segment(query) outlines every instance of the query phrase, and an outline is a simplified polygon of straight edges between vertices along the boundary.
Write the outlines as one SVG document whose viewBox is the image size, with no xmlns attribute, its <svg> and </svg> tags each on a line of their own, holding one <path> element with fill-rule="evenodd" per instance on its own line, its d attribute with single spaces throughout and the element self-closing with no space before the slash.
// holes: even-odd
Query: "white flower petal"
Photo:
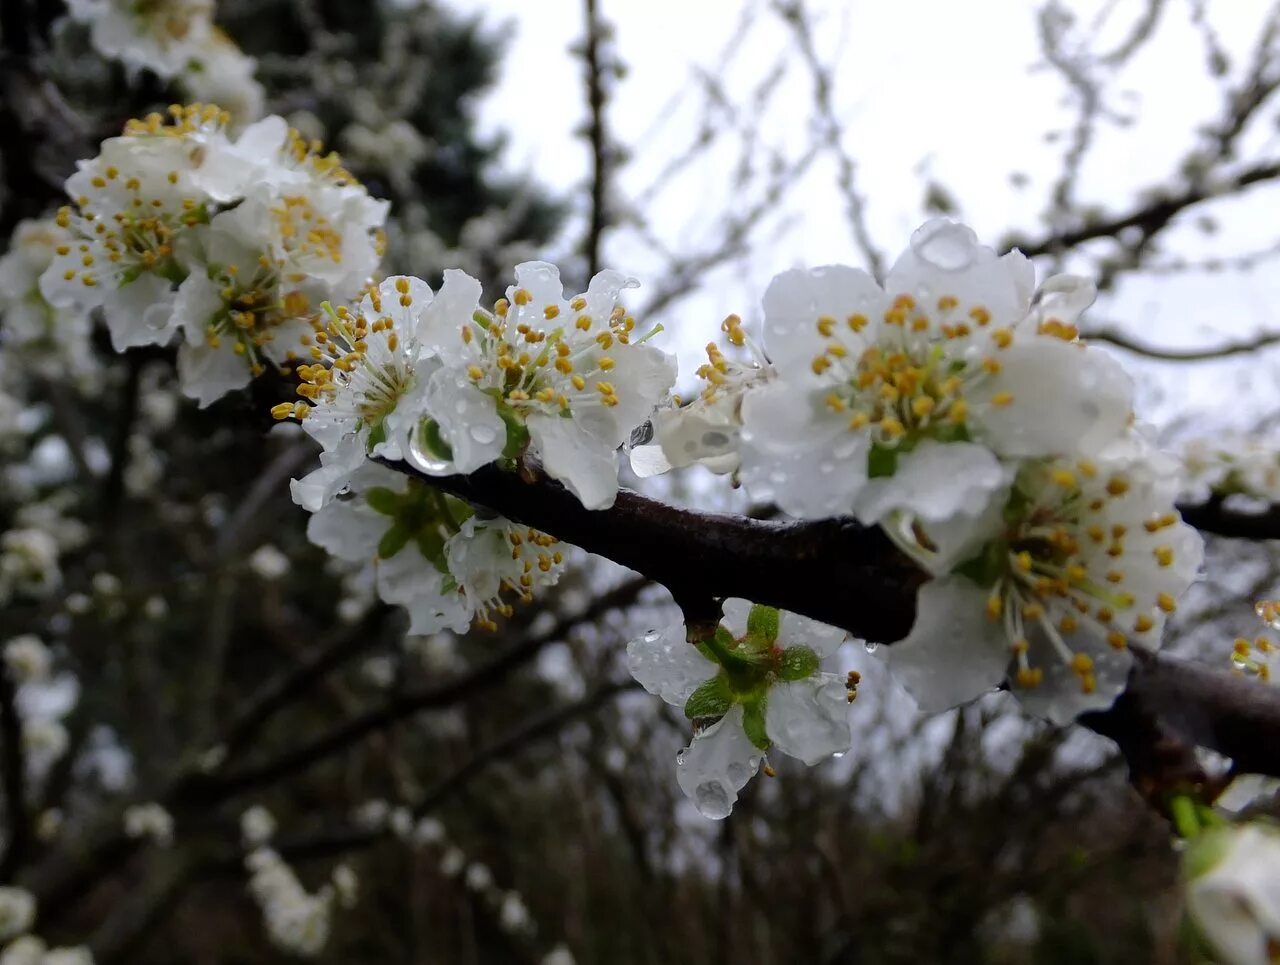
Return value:
<svg viewBox="0 0 1280 965">
<path fill-rule="evenodd" d="M 865 315 L 875 328 L 889 303 L 885 293 L 870 275 L 863 270 L 841 265 L 830 265 L 808 270 L 794 269 L 781 273 L 772 280 L 763 297 L 765 348 L 780 374 L 803 381 L 809 379 L 811 361 L 825 349 L 825 342 L 816 329 L 817 319 L 828 315 L 842 324 L 853 314 Z"/>
<path fill-rule="evenodd" d="M 736 704 L 722 719 L 699 733 L 677 759 L 677 780 L 682 790 L 704 817 L 718 820 L 727 817 L 731 812 L 739 791 L 757 772 L 764 755 L 747 737 L 743 728 L 743 708 Z"/>
<path fill-rule="evenodd" d="M 1042 671 L 1044 677 L 1036 687 L 1019 687 L 1015 681 L 1011 689 L 1028 712 L 1061 725 L 1073 722 L 1080 713 L 1109 708 L 1126 685 L 1133 658 L 1130 650 L 1115 650 L 1100 635 L 1079 631 L 1065 636 L 1065 641 L 1073 652 L 1087 654 L 1093 662 L 1094 688 L 1086 693 L 1078 675 L 1048 644 L 1040 628 L 1032 628 L 1029 633 L 1030 649 L 1028 654 L 1031 665 Z"/>
<path fill-rule="evenodd" d="M 589 509 L 606 509 L 614 503 L 618 487 L 618 472 L 615 448 L 582 427 L 582 417 L 566 418 L 535 413 L 529 416 L 526 423 L 533 443 L 541 457 L 544 468 L 550 476 L 560 481 Z"/>
<path fill-rule="evenodd" d="M 781 379 L 747 394 L 742 403 L 742 482 L 755 499 L 776 502 L 791 515 L 807 518 L 823 518 L 851 512 L 857 494 L 866 481 L 869 442 L 865 433 L 848 431 L 844 417 L 827 417 L 817 412 L 809 399 L 793 385 Z"/>
<path fill-rule="evenodd" d="M 377 568 L 377 586 L 379 597 L 388 603 L 402 606 L 408 611 L 410 619 L 409 634 L 427 634 L 447 629 L 460 633 L 465 632 L 470 622 L 470 612 L 462 595 L 455 590 L 445 593 L 443 589 L 443 574 L 411 543 L 389 559 L 379 561 Z"/>
<path fill-rule="evenodd" d="M 452 367 L 444 367 L 433 373 L 427 381 L 424 411 L 438 422 L 443 437 L 452 450 L 452 472 L 467 474 L 501 457 L 507 438 L 506 424 L 498 414 L 495 400 L 475 386 L 463 373 Z"/>
<path fill-rule="evenodd" d="M 796 646 L 804 646 L 814 651 L 820 659 L 833 656 L 848 636 L 846 631 L 819 622 L 784 610 L 780 611 L 778 645 L 784 648 Z"/>
<path fill-rule="evenodd" d="M 463 271 L 456 269 L 449 269 L 444 272 L 442 285 L 428 309 L 420 318 L 417 334 L 418 341 L 430 351 L 439 352 L 451 362 L 461 359 L 461 330 L 478 309 L 482 291 L 481 283 Z"/>
<path fill-rule="evenodd" d="M 681 709 L 696 689 L 716 674 L 718 667 L 687 641 L 684 625 L 674 625 L 648 632 L 630 641 L 627 646 L 627 666 L 630 673 L 648 692 Z"/>
<path fill-rule="evenodd" d="M 1018 336 L 1008 348 L 997 355 L 1002 371 L 972 391 L 971 401 L 985 408 L 976 418 L 982 441 L 1004 456 L 1018 458 L 1048 455 L 1095 454 L 1108 442 L 1125 431 L 1132 413 L 1132 379 L 1107 352 L 1066 342 L 1051 336 Z M 990 406 L 990 399 L 999 392 L 1011 392 L 1014 401 L 1004 406 Z"/>
<path fill-rule="evenodd" d="M 991 314 L 992 324 L 999 327 L 1015 324 L 1027 314 L 1031 292 L 1026 259 L 1020 253 L 1000 258 L 990 248 L 980 245 L 974 232 L 966 226 L 941 218 L 928 221 L 913 233 L 909 247 L 900 257 L 887 276 L 885 290 L 891 296 L 909 294 L 921 305 L 932 305 L 943 295 L 950 295 L 966 306 L 984 306 Z"/>
<path fill-rule="evenodd" d="M 167 343 L 176 328 L 177 319 L 173 309 L 176 296 L 168 279 L 149 273 L 142 274 L 116 291 L 108 293 L 103 302 L 103 309 L 114 349 L 119 353 L 136 346 Z"/>
<path fill-rule="evenodd" d="M 777 683 L 769 690 L 765 711 L 765 729 L 770 739 L 781 751 L 812 766 L 838 753 L 846 753 L 851 743 L 851 732 L 848 717 L 847 689 L 844 681 L 836 674 L 820 673 L 801 680 Z"/>
<path fill-rule="evenodd" d="M 228 343 L 215 349 L 206 344 L 196 345 L 185 343 L 180 346 L 178 354 L 178 371 L 183 393 L 190 398 L 195 399 L 201 407 L 207 406 L 230 391 L 244 387 L 250 382 L 251 377 L 248 364 L 244 357 L 231 350 Z"/>
<path fill-rule="evenodd" d="M 869 480 L 858 495 L 854 513 L 866 524 L 876 523 L 894 511 L 904 511 L 927 522 L 948 520 L 958 515 L 980 517 L 996 497 L 1005 492 L 1012 478 L 1012 469 L 1002 465 L 987 446 L 964 442 L 940 443 L 926 438 L 914 450 L 900 454 L 896 470 L 892 476 Z"/>
<path fill-rule="evenodd" d="M 985 613 L 986 592 L 964 577 L 952 576 L 926 582 L 918 591 L 916 619 L 910 635 L 885 649 L 891 670 L 916 700 L 922 711 L 935 712 L 964 703 L 989 691 L 1004 679 L 1009 656 L 999 624 L 989 619 Z"/>
</svg>

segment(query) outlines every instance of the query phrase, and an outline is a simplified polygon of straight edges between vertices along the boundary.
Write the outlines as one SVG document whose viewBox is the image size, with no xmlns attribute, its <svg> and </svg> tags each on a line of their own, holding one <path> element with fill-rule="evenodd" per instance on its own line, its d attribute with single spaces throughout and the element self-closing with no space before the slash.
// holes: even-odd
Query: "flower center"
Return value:
<svg viewBox="0 0 1280 965">
<path fill-rule="evenodd" d="M 861 334 L 870 323 L 865 315 L 850 314 L 842 325 L 834 316 L 820 316 L 815 326 L 827 345 L 811 362 L 811 370 L 831 383 L 821 399 L 831 412 L 847 415 L 849 431 L 870 431 L 875 442 L 885 447 L 910 446 L 925 436 L 949 442 L 966 438 L 971 405 L 966 395 L 976 385 L 1001 370 L 995 355 L 984 355 L 973 340 L 978 330 L 988 327 L 992 315 L 985 307 L 975 306 L 964 312 L 953 295 L 939 297 L 934 311 L 922 309 L 911 295 L 900 294 L 885 313 L 878 341 L 868 345 Z M 1005 328 L 989 331 L 995 349 L 1003 349 L 1012 342 L 1012 334 Z M 1013 402 L 1012 394 L 996 393 L 987 404 L 1003 407 Z"/>
</svg>

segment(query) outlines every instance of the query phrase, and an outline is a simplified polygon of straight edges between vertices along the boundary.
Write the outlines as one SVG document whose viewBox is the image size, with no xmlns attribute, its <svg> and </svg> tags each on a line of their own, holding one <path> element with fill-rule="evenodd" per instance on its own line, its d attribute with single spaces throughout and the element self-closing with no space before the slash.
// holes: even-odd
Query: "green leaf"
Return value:
<svg viewBox="0 0 1280 965">
<path fill-rule="evenodd" d="M 955 566 L 953 572 L 966 577 L 981 587 L 991 587 L 1006 569 L 1008 548 L 1003 542 L 997 540 L 987 545 L 978 555 Z"/>
<path fill-rule="evenodd" d="M 699 686 L 687 700 L 684 710 L 685 715 L 690 719 L 721 717 L 733 706 L 733 696 L 726 678 L 722 674 L 718 674 Z"/>
<path fill-rule="evenodd" d="M 378 513 L 389 516 L 395 516 L 399 510 L 402 502 L 400 495 L 390 488 L 384 487 L 376 487 L 367 491 L 365 495 L 368 503 Z"/>
<path fill-rule="evenodd" d="M 772 645 L 777 638 L 779 629 L 779 611 L 775 608 L 757 604 L 753 604 L 749 612 L 747 624 L 748 636 L 767 645 Z"/>
<path fill-rule="evenodd" d="M 808 678 L 819 669 L 820 659 L 813 650 L 805 646 L 794 646 L 783 651 L 779 667 L 779 677 L 785 681 L 794 681 Z"/>
<path fill-rule="evenodd" d="M 412 535 L 407 528 L 398 524 L 393 526 L 385 532 L 378 545 L 378 557 L 382 559 L 389 559 L 394 556 L 406 546 Z"/>
<path fill-rule="evenodd" d="M 765 730 L 765 705 L 767 698 L 763 696 L 744 705 L 744 711 L 743 724 L 746 735 L 757 748 L 763 751 L 769 749 L 771 742 Z"/>
<path fill-rule="evenodd" d="M 877 445 L 873 445 L 868 453 L 867 461 L 868 477 L 872 479 L 890 477 L 896 472 L 899 453 L 897 448 L 888 448 Z"/>
</svg>

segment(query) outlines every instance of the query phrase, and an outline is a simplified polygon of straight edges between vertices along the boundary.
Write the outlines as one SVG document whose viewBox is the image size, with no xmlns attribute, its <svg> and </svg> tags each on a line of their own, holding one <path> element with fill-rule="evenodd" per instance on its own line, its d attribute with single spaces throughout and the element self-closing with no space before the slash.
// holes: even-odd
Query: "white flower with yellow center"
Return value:
<svg viewBox="0 0 1280 965">
<path fill-rule="evenodd" d="M 68 369 L 79 372 L 88 371 L 93 365 L 89 343 L 91 325 L 89 312 L 74 307 L 59 309 L 50 304 L 41 292 L 39 280 L 54 259 L 57 248 L 71 244 L 75 237 L 51 218 L 19 221 L 11 237 L 8 251 L 0 260 L 0 333 L 6 348 L 23 350 L 24 363 L 34 363 L 39 371 L 52 376 L 65 375 Z"/>
<path fill-rule="evenodd" d="M 699 463 L 715 474 L 735 474 L 740 465 L 741 405 L 747 393 L 764 385 L 774 374 L 772 366 L 759 346 L 745 334 L 739 315 L 729 315 L 721 326 L 732 346 L 748 349 L 750 357 L 746 362 L 729 359 L 714 341 L 706 346 L 708 361 L 697 369 L 697 374 L 706 384 L 697 397 L 686 404 L 675 398 L 673 407 L 659 409 L 652 418 L 648 443 L 635 445 L 631 452 L 632 469 L 642 478 Z"/>
<path fill-rule="evenodd" d="M 1063 724 L 1085 710 L 1108 706 L 1123 687 L 1131 662 L 1130 646 L 1157 649 L 1166 618 L 1197 574 L 1203 554 L 1201 537 L 1175 512 L 1175 469 L 1137 436 L 1115 442 L 1095 460 L 1032 460 L 1023 464 L 1000 511 L 987 520 L 986 544 L 962 564 L 924 584 L 918 593 L 916 623 L 907 638 L 885 649 L 891 668 L 925 711 L 941 710 L 977 697 L 1009 677 L 1014 692 L 1031 711 Z M 918 527 L 889 533 L 905 550 L 929 565 L 932 551 L 929 529 Z"/>
<path fill-rule="evenodd" d="M 1091 296 L 1091 287 L 1077 279 L 1050 280 L 1035 307 L 1031 264 L 1018 252 L 999 257 L 964 226 L 939 219 L 918 229 L 882 287 L 863 270 L 840 266 L 788 271 L 775 278 L 765 294 L 765 345 L 779 378 L 743 399 L 742 481 L 755 498 L 775 501 L 793 516 L 822 517 L 850 513 L 871 524 L 897 511 L 934 523 L 962 514 L 978 516 L 1007 485 L 1010 474 L 1000 460 L 1093 452 L 1124 429 L 1131 415 L 1129 378 L 1108 355 L 1075 342 L 1074 318 Z"/>
<path fill-rule="evenodd" d="M 396 275 L 370 291 L 354 312 L 342 306 L 314 317 L 311 333 L 302 337 L 301 349 L 313 362 L 297 366 L 302 382 L 297 392 L 306 402 L 282 403 L 272 410 L 277 418 L 299 417 L 306 431 L 330 453 L 345 452 L 357 461 L 364 452 L 395 459 L 402 458 L 401 442 L 408 434 L 401 423 L 409 418 L 402 403 L 408 393 L 440 365 L 420 336 L 423 316 L 435 297 L 429 286 L 420 279 Z M 351 439 L 358 440 L 358 447 L 352 450 Z"/>
<path fill-rule="evenodd" d="M 462 272 L 448 271 L 440 297 L 424 322 L 446 366 L 424 388 L 410 445 L 411 459 L 425 472 L 440 475 L 467 471 L 503 456 L 518 457 L 528 445 L 549 475 L 561 481 L 589 510 L 612 506 L 618 489 L 616 452 L 675 382 L 675 360 L 643 342 L 661 328 L 637 337 L 635 321 L 618 302 L 623 291 L 638 284 L 615 270 L 597 273 L 584 294 L 565 298 L 557 267 L 533 261 L 516 267 L 516 282 L 491 313 L 479 310 L 480 284 Z"/>
<path fill-rule="evenodd" d="M 230 112 L 234 121 L 243 124 L 252 122 L 262 115 L 266 92 L 254 76 L 258 61 L 244 53 L 226 34 L 215 26 L 211 30 L 205 43 L 194 52 L 191 60 L 178 79 L 186 95 L 193 100 L 218 104 Z"/>
<path fill-rule="evenodd" d="M 73 20 L 90 25 L 90 37 L 93 47 L 105 57 L 120 61 L 132 76 L 146 69 L 167 80 L 183 72 L 207 45 L 214 29 L 212 21 L 215 0 L 69 0 L 68 7 Z"/>
<path fill-rule="evenodd" d="M 1251 639 L 1240 637 L 1235 640 L 1231 657 L 1232 667 L 1235 672 L 1270 683 L 1280 680 L 1280 673 L 1272 666 L 1280 660 L 1280 647 L 1266 635 L 1260 634 Z M 1255 606 L 1255 611 L 1260 619 L 1272 630 L 1280 630 L 1280 601 L 1259 601 Z"/>
<path fill-rule="evenodd" d="M 1211 828 L 1192 839 L 1184 854 L 1184 872 L 1186 879 L 1186 911 L 1193 925 L 1211 947 L 1215 960 L 1225 965 L 1272 965 L 1280 952 L 1280 828 L 1259 821 L 1235 826 Z"/>
<path fill-rule="evenodd" d="M 728 816 L 740 790 L 759 769 L 771 746 L 811 766 L 849 749 L 851 738 L 847 709 L 857 679 L 820 671 L 822 660 L 833 656 L 846 636 L 844 632 L 791 613 L 730 598 L 723 605 L 724 618 L 712 637 L 696 644 L 689 641 L 683 624 L 652 631 L 628 643 L 627 664 L 632 676 L 649 692 L 682 709 L 697 727 L 693 742 L 677 757 L 677 778 L 681 788 L 703 815 L 717 820 Z"/>
<path fill-rule="evenodd" d="M 280 366 L 297 361 L 304 353 L 304 339 L 309 343 L 323 302 L 349 302 L 367 286 L 379 256 L 375 236 L 381 225 L 357 218 L 370 212 L 363 189 L 316 184 L 308 194 L 275 195 L 265 188 L 254 191 L 235 207 L 216 215 L 207 226 L 199 226 L 190 233 L 193 270 L 180 287 L 175 312 L 187 336 L 178 360 L 184 391 L 206 404 L 226 392 L 246 384 L 269 365 Z M 326 206 L 335 214 L 336 222 L 322 212 Z"/>
<path fill-rule="evenodd" d="M 387 603 L 404 607 L 410 615 L 410 634 L 425 634 L 447 629 L 462 633 L 473 621 L 482 628 L 496 629 L 495 616 L 510 616 L 513 601 L 529 602 L 536 587 L 555 583 L 562 569 L 563 558 L 553 537 L 500 518 L 480 519 L 468 505 L 410 476 L 367 462 L 350 474 L 350 494 L 321 505 L 311 518 L 307 530 L 310 540 L 342 560 L 375 564 L 377 595 Z"/>
<path fill-rule="evenodd" d="M 217 203 L 235 199 L 255 174 L 246 157 L 276 151 L 286 129 L 278 117 L 249 128 L 234 145 L 223 133 L 227 114 L 212 106 L 171 107 L 169 124 L 158 113 L 126 125 L 124 136 L 105 140 L 96 159 L 78 162 L 78 171 L 67 180 L 66 189 L 75 204 L 60 210 L 55 222 L 73 237 L 55 246 L 55 257 L 39 281 L 42 294 L 57 308 L 90 309 L 101 305 L 116 349 L 167 342 L 180 320 L 174 313 L 174 287 L 186 277 L 190 267 L 186 245 L 193 227 L 207 223 Z"/>
<path fill-rule="evenodd" d="M 1221 433 L 1213 438 L 1192 439 L 1185 443 L 1182 452 L 1184 479 L 1182 497 L 1190 501 L 1203 502 L 1214 496 L 1240 495 L 1269 502 L 1280 502 L 1280 441 L 1262 439 L 1231 433 Z"/>
</svg>

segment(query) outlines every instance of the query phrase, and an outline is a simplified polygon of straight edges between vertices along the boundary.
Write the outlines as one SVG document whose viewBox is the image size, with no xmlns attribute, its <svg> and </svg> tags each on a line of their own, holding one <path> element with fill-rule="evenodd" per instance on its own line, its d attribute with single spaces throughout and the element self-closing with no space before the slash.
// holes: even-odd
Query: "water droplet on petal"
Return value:
<svg viewBox="0 0 1280 965">
<path fill-rule="evenodd" d="M 867 653 L 872 654 L 876 652 L 881 644 L 875 641 L 864 641 L 864 648 Z"/>
<path fill-rule="evenodd" d="M 425 444 L 423 440 L 424 434 L 420 428 L 410 434 L 410 439 L 407 455 L 407 461 L 422 471 L 434 475 L 448 474 L 453 470 L 453 461 L 441 457 L 433 453 Z"/>
<path fill-rule="evenodd" d="M 657 641 L 662 635 L 661 631 L 657 629 L 650 629 L 643 634 L 643 638 L 646 643 L 652 643 Z"/>
<path fill-rule="evenodd" d="M 470 428 L 469 433 L 472 439 L 479 444 L 483 445 L 487 445 L 493 442 L 497 436 L 497 432 L 492 426 L 485 424 L 477 424 Z"/>
<path fill-rule="evenodd" d="M 682 749 L 676 754 L 676 760 L 677 766 L 685 766 L 686 762 L 686 751 Z"/>
<path fill-rule="evenodd" d="M 732 807 L 727 789 L 720 782 L 706 782 L 695 788 L 694 803 L 699 812 L 706 817 L 717 820 L 725 818 L 731 813 Z"/>
<path fill-rule="evenodd" d="M 975 235 L 966 226 L 940 219 L 920 227 L 911 240 L 911 246 L 917 256 L 930 265 L 945 271 L 959 271 L 969 266 L 973 261 L 976 250 Z"/>
</svg>

